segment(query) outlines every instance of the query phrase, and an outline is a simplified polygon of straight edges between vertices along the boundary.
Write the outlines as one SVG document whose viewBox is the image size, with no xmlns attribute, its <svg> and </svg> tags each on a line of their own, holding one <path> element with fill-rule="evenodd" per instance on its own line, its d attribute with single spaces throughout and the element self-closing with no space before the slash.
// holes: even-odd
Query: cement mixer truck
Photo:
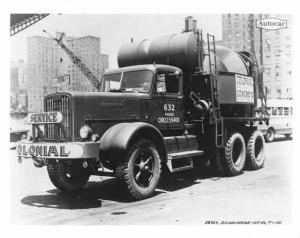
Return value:
<svg viewBox="0 0 300 238">
<path fill-rule="evenodd" d="M 127 193 L 134 199 L 146 199 L 154 194 L 163 173 L 173 173 L 194 168 L 200 161 L 204 161 L 222 176 L 235 176 L 241 174 L 244 169 L 253 170 L 262 169 L 265 161 L 265 144 L 263 135 L 256 128 L 257 123 L 268 123 L 268 116 L 266 112 L 262 81 L 255 58 L 248 52 L 236 52 L 221 46 L 216 46 L 214 36 L 208 34 L 205 43 L 201 32 L 197 29 L 187 29 L 181 33 L 150 40 L 124 44 L 120 49 L 118 55 L 119 68 L 106 71 L 100 81 L 99 92 L 57 92 L 44 97 L 44 112 L 29 114 L 28 120 L 32 125 L 32 137 L 30 141 L 24 141 L 18 144 L 16 149 L 19 162 L 29 158 L 33 160 L 35 167 L 47 166 L 49 177 L 54 186 L 63 191 L 71 192 L 83 189 L 90 176 L 108 174 L 117 177 Z M 261 107 L 256 106 L 259 99 Z"/>
</svg>

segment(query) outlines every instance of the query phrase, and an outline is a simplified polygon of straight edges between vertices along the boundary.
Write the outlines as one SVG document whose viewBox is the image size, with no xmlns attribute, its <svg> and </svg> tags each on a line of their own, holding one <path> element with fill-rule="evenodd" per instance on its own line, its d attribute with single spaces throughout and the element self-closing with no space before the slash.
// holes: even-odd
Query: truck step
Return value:
<svg viewBox="0 0 300 238">
<path fill-rule="evenodd" d="M 200 156 L 204 154 L 204 152 L 200 150 L 193 150 L 191 151 L 187 151 L 172 153 L 168 154 L 167 165 L 171 173 L 194 168 L 193 167 L 193 162 L 192 158 L 198 156 Z"/>
</svg>

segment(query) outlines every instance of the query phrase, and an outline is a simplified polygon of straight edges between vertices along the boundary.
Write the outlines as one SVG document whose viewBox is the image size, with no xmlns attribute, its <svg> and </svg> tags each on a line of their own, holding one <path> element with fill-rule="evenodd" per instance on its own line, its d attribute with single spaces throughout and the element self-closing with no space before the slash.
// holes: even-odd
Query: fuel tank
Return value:
<svg viewBox="0 0 300 238">
<path fill-rule="evenodd" d="M 118 53 L 118 63 L 119 67 L 123 67 L 128 66 L 144 64 L 163 64 L 175 66 L 180 68 L 183 70 L 192 70 L 198 66 L 198 58 L 197 39 L 194 32 L 185 32 L 185 33 L 159 37 L 159 38 L 151 40 L 146 39 L 139 42 L 129 43 L 122 45 Z M 239 54 L 223 46 L 216 46 L 217 71 L 239 73 L 248 75 L 248 69 L 246 64 Z M 204 71 L 208 71 L 208 57 L 204 57 Z"/>
<path fill-rule="evenodd" d="M 154 63 L 159 64 L 164 64 L 171 65 L 179 67 L 184 68 L 188 67 L 193 68 L 197 66 L 197 52 L 195 49 L 197 41 L 194 33 L 189 32 L 187 33 L 183 33 L 179 35 L 175 34 L 167 36 L 163 36 L 156 39 L 150 40 L 146 39 L 139 42 L 131 43 L 124 44 L 120 49 L 118 53 L 118 63 L 120 68 L 121 67 L 142 64 L 150 64 Z"/>
</svg>

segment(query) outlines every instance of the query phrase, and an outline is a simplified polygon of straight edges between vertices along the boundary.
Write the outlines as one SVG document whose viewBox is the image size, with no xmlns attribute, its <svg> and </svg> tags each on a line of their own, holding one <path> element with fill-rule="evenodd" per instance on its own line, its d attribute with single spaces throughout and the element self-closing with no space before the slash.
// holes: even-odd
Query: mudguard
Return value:
<svg viewBox="0 0 300 238">
<path fill-rule="evenodd" d="M 103 135 L 100 140 L 100 151 L 123 151 L 127 149 L 132 139 L 140 137 L 145 137 L 153 140 L 153 142 L 157 145 L 164 155 L 165 155 L 166 148 L 165 143 L 163 139 L 163 135 L 161 133 L 157 128 L 150 124 L 142 122 L 135 122 L 131 123 L 120 123 L 113 126 L 106 131 Z"/>
</svg>

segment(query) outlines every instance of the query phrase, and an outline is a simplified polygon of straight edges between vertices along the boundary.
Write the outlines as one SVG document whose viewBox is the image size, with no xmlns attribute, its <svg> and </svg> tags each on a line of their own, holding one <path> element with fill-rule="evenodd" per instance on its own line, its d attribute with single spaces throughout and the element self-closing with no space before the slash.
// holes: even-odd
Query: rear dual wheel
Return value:
<svg viewBox="0 0 300 238">
<path fill-rule="evenodd" d="M 212 157 L 211 163 L 215 169 L 220 175 L 229 176 L 235 176 L 241 174 L 245 166 L 247 165 L 247 168 L 251 170 L 256 170 L 262 168 L 264 164 L 265 159 L 265 155 L 264 148 L 265 147 L 264 138 L 260 131 L 254 131 L 251 135 L 246 144 L 244 138 L 240 133 L 236 132 L 231 135 L 227 141 L 224 149 L 218 149 L 217 153 Z"/>
<path fill-rule="evenodd" d="M 252 133 L 248 141 L 247 146 L 247 167 L 252 170 L 256 170 L 261 168 L 264 166 L 265 156 L 265 144 L 263 135 L 260 131 L 256 131 Z"/>
<path fill-rule="evenodd" d="M 243 170 L 245 164 L 246 158 L 246 149 L 245 142 L 243 137 L 240 133 L 236 132 L 230 136 L 225 145 L 225 148 L 216 148 L 216 152 L 211 155 L 210 163 L 213 168 L 219 175 L 224 176 L 235 176 L 241 173 Z"/>
<path fill-rule="evenodd" d="M 236 132 L 231 135 L 226 144 L 224 154 L 224 169 L 225 175 L 231 176 L 235 176 L 241 173 L 242 173 L 246 160 L 246 149 L 245 142 L 243 136 L 239 133 Z"/>
</svg>

